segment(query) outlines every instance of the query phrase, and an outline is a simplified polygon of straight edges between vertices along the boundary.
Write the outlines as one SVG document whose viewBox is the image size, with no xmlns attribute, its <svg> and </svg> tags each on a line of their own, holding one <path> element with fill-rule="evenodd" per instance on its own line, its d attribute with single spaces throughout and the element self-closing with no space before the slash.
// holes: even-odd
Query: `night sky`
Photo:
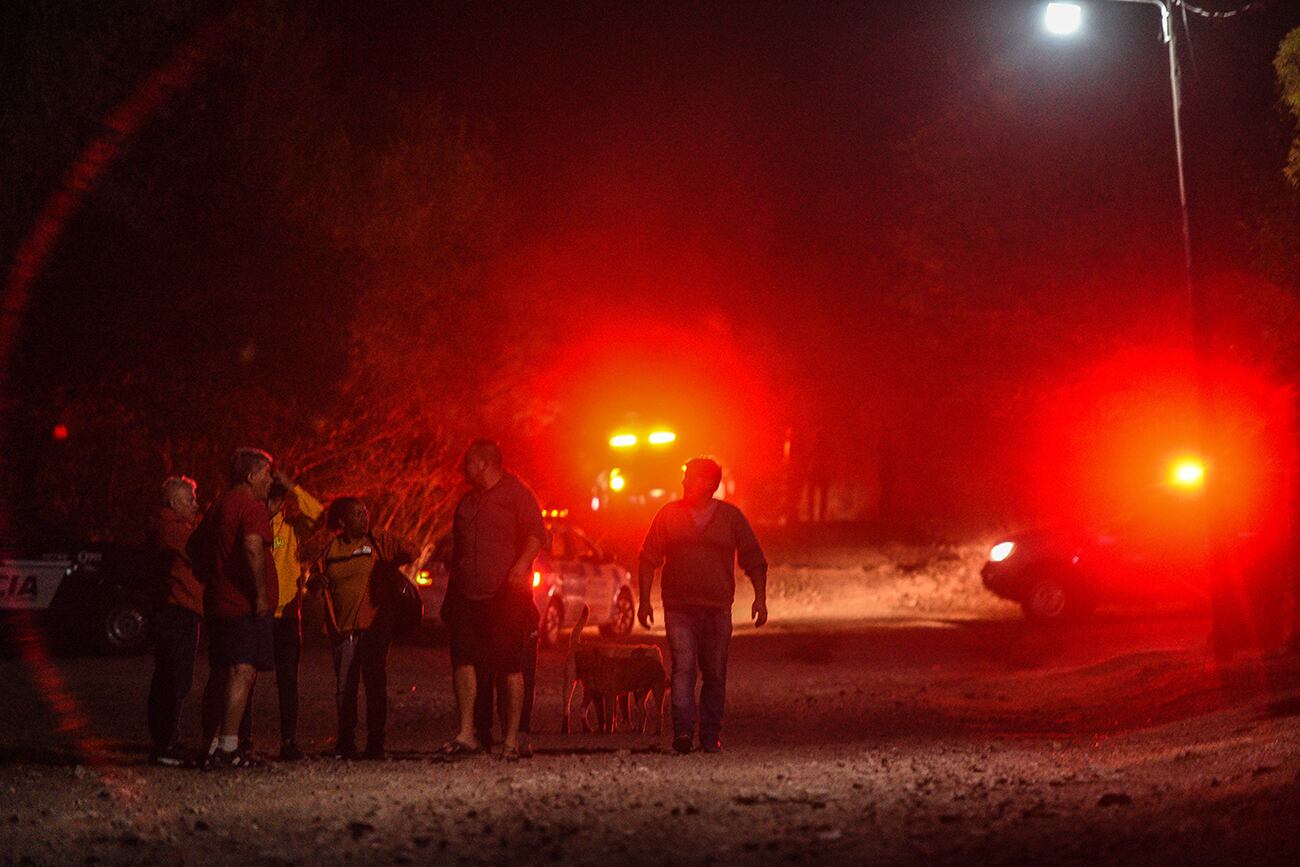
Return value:
<svg viewBox="0 0 1300 867">
<path fill-rule="evenodd" d="M 645 371 L 658 363 L 659 334 L 637 346 L 639 312 L 664 306 L 734 335 L 759 378 L 837 413 L 853 428 L 862 372 L 889 367 L 897 343 L 886 338 L 897 277 L 894 244 L 918 206 L 925 220 L 944 216 L 944 190 L 917 176 L 905 147 L 916 138 L 972 150 L 953 158 L 960 169 L 996 173 L 1004 200 L 989 209 L 1000 238 L 966 274 L 968 293 L 1011 308 L 1027 293 L 1042 293 L 1046 306 L 1103 303 L 1125 308 L 1180 292 L 1181 256 L 1167 63 L 1154 7 L 1093 3 L 1082 35 L 1067 41 L 1050 37 L 1040 28 L 1040 3 L 905 3 L 590 6 L 509 16 L 490 6 L 404 17 L 398 28 L 372 18 L 358 43 L 370 46 L 357 71 L 486 121 L 518 208 L 519 240 L 505 272 L 547 298 L 570 340 L 594 332 L 611 372 L 599 386 L 575 387 L 587 406 L 654 380 L 629 405 L 654 401 L 660 380 Z M 1250 208 L 1283 188 L 1278 173 L 1288 127 L 1277 107 L 1272 58 L 1283 32 L 1300 22 L 1300 9 L 1278 2 L 1258 13 L 1220 22 L 1188 16 L 1184 78 L 1184 121 L 1197 262 L 1207 273 L 1251 265 Z M 799 409 L 773 421 L 770 392 L 723 414 L 757 420 L 768 436 Z M 680 388 L 731 404 L 734 396 L 717 397 L 688 370 Z M 966 381 L 956 372 L 957 387 L 978 391 L 978 372 Z M 994 123 L 980 116 L 991 103 L 1003 112 Z M 600 342 L 599 333 L 617 333 L 617 349 Z M 753 427 L 726 442 L 753 442 Z"/>
<path fill-rule="evenodd" d="M 698 432 L 702 445 L 755 478 L 774 476 L 787 433 L 847 474 L 874 478 L 886 463 L 937 483 L 976 493 L 990 485 L 1014 488 L 1029 466 L 994 480 L 989 471 L 1013 449 L 1002 431 L 1027 420 L 1028 407 L 990 406 L 985 392 L 1037 393 L 1084 371 L 1114 334 L 1164 341 L 1184 302 L 1167 62 L 1155 8 L 1127 3 L 1089 3 L 1082 34 L 1052 39 L 1040 26 L 1041 3 L 999 2 L 652 4 L 324 4 L 303 9 L 331 47 L 318 74 L 349 83 L 351 136 L 379 142 L 402 107 L 437 106 L 483 144 L 497 174 L 505 227 L 481 278 L 540 342 L 526 387 L 555 410 L 549 419 L 501 434 L 540 485 L 560 489 L 589 473 L 588 459 L 627 412 L 667 420 Z M 1233 19 L 1176 21 L 1185 45 L 1185 127 L 1195 258 L 1207 281 L 1226 273 L 1291 284 L 1296 276 L 1261 272 L 1257 240 L 1260 215 L 1294 214 L 1295 196 L 1280 176 L 1293 126 L 1278 106 L 1272 60 L 1282 35 L 1300 23 L 1300 4 L 1273 2 Z M 33 315 L 43 328 L 73 329 L 90 359 L 102 337 L 87 321 L 172 307 L 196 323 L 224 315 L 216 299 L 276 292 L 302 317 L 249 336 L 243 326 L 196 328 L 175 351 L 235 355 L 254 342 L 283 375 L 324 394 L 337 370 L 303 349 L 333 341 L 350 299 L 314 276 L 337 266 L 328 251 L 287 249 L 234 281 L 204 269 L 204 249 L 175 244 L 159 259 L 178 264 L 163 276 L 143 268 L 110 212 L 79 223 L 50 264 Z M 166 139 L 220 96 L 221 77 L 201 78 L 122 160 L 144 161 L 161 140 L 181 167 L 168 193 L 185 202 L 212 194 L 198 180 L 225 146 L 217 127 Z M 49 350 L 26 374 L 49 394 L 75 387 L 79 361 Z M 157 57 L 225 8 L 198 5 L 148 37 Z M 273 224 L 278 203 L 257 200 L 259 179 L 225 182 L 228 209 L 243 195 Z M 65 168 L 52 150 L 49 180 Z"/>
<path fill-rule="evenodd" d="M 1016 102 L 1028 135 L 993 143 L 1008 154 L 1060 146 L 1063 169 L 1076 174 L 1080 196 L 1060 205 L 1115 219 L 1141 224 L 1169 218 L 1173 171 L 1167 68 L 1154 7 L 1093 3 L 1084 33 L 1067 41 L 1044 34 L 1036 2 L 883 4 L 746 4 L 582 5 L 562 11 L 505 14 L 491 3 L 356 21 L 356 72 L 414 98 L 433 98 L 489 125 L 528 237 L 542 243 L 638 217 L 624 233 L 674 246 L 709 238 L 762 242 L 743 255 L 802 265 L 823 253 L 861 246 L 908 194 L 894 152 L 896 145 L 939 117 L 968 118 L 980 81 L 994 75 L 997 95 Z M 1281 120 L 1273 116 L 1275 85 L 1271 62 L 1281 35 L 1300 18 L 1291 4 L 1275 3 L 1260 12 L 1221 22 L 1191 16 L 1185 99 L 1194 191 L 1209 215 L 1223 213 L 1224 197 L 1242 186 L 1241 170 L 1264 173 L 1276 168 Z M 1097 177 L 1108 178 L 1110 190 L 1089 186 Z M 1212 247 L 1217 224 L 1202 229 Z"/>
</svg>

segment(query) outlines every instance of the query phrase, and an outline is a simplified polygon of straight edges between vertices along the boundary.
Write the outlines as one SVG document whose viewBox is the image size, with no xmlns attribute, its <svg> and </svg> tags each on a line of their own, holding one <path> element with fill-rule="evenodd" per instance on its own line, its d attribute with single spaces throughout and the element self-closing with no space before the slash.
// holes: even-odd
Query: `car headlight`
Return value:
<svg viewBox="0 0 1300 867">
<path fill-rule="evenodd" d="M 1001 562 L 1007 559 L 1013 552 L 1015 548 L 1015 544 L 1010 541 L 1003 541 L 994 545 L 990 551 L 989 558 L 990 562 Z"/>
</svg>

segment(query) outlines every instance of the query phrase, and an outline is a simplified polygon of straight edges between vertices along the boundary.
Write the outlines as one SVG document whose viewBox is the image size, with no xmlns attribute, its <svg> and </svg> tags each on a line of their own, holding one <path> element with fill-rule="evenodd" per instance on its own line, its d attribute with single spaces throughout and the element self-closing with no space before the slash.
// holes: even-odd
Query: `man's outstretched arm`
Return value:
<svg viewBox="0 0 1300 867">
<path fill-rule="evenodd" d="M 644 560 L 639 561 L 638 582 L 640 599 L 637 613 L 638 619 L 643 628 L 650 629 L 654 621 L 654 613 L 651 601 L 651 592 L 655 576 L 656 568 Z"/>
<path fill-rule="evenodd" d="M 768 565 L 755 533 L 745 517 L 737 512 L 736 534 L 737 556 L 739 564 L 753 585 L 755 596 L 751 611 L 751 615 L 756 627 L 761 627 L 767 622 L 768 616 L 766 601 L 766 590 Z"/>
<path fill-rule="evenodd" d="M 254 612 L 258 617 L 263 616 L 271 612 L 264 578 L 265 574 L 265 541 L 260 535 L 250 535 L 243 536 L 243 549 L 248 562 L 253 582 L 254 598 Z"/>
<path fill-rule="evenodd" d="M 746 573 L 754 586 L 755 598 L 751 610 L 751 617 L 755 622 L 755 627 L 761 627 L 767 622 L 768 616 L 766 601 L 766 589 L 767 567 L 764 565 L 751 572 Z"/>
<path fill-rule="evenodd" d="M 644 629 L 650 629 L 654 622 L 654 612 L 651 602 L 651 593 L 657 569 L 664 563 L 662 522 L 658 514 L 653 521 L 640 550 L 638 572 L 639 604 L 637 614 L 638 620 Z"/>
<path fill-rule="evenodd" d="M 531 534 L 525 541 L 522 551 L 509 572 L 510 579 L 515 585 L 531 590 L 531 577 L 532 565 L 536 557 L 543 547 L 543 539 Z"/>
</svg>

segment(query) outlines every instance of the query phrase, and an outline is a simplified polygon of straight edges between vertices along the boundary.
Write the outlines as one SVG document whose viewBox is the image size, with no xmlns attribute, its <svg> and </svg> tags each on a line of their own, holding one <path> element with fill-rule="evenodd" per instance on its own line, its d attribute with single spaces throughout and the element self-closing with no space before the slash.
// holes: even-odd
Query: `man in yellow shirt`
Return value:
<svg viewBox="0 0 1300 867">
<path fill-rule="evenodd" d="M 298 673 L 301 648 L 301 600 L 306 572 L 300 558 L 300 545 L 317 531 L 325 510 L 322 504 L 306 491 L 292 482 L 283 471 L 277 470 L 266 502 L 272 530 L 272 555 L 279 582 L 279 602 L 274 613 L 273 635 L 276 682 L 278 695 L 281 744 L 279 756 L 280 761 L 294 761 L 304 757 L 296 742 L 296 732 L 299 700 Z M 240 742 L 247 747 L 251 744 L 252 704 L 250 700 L 240 727 Z"/>
</svg>

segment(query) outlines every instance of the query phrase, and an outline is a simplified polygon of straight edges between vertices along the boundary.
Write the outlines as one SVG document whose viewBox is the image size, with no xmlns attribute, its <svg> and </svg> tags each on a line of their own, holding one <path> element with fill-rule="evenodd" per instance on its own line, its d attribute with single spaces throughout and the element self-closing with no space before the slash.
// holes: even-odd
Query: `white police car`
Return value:
<svg viewBox="0 0 1300 867">
<path fill-rule="evenodd" d="M 90 647 L 104 653 L 127 653 L 141 650 L 148 644 L 150 619 L 153 606 L 149 592 L 150 554 L 143 549 L 107 544 L 91 544 L 77 549 L 0 552 L 0 633 L 14 627 L 16 622 L 33 623 L 58 647 Z"/>
<path fill-rule="evenodd" d="M 553 646 L 559 642 L 561 630 L 574 626 L 585 604 L 590 610 L 588 622 L 609 638 L 629 635 L 635 623 L 635 603 L 631 573 L 607 555 L 579 529 L 568 522 L 565 510 L 547 509 L 542 512 L 551 538 L 551 547 L 537 556 L 532 577 L 534 601 L 541 615 L 540 640 L 543 646 Z M 437 623 L 446 593 L 448 576 L 444 564 L 435 560 L 415 573 L 414 580 L 421 593 L 425 623 Z"/>
</svg>

